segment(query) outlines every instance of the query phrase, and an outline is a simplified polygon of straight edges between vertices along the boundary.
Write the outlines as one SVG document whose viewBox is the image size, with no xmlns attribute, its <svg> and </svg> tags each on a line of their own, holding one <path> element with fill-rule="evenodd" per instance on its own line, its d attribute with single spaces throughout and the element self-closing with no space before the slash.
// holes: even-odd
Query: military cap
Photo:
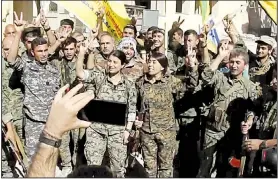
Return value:
<svg viewBox="0 0 278 179">
<path fill-rule="evenodd" d="M 234 48 L 240 48 L 246 51 L 247 53 L 248 49 L 245 44 L 243 40 L 240 40 L 236 42 L 234 46 Z"/>
<path fill-rule="evenodd" d="M 25 28 L 22 34 L 22 39 L 26 39 L 24 38 L 28 35 L 26 34 L 33 33 L 37 36 L 42 36 L 42 31 L 40 27 L 27 27 L 29 28 Z"/>
<path fill-rule="evenodd" d="M 70 25 L 73 29 L 74 23 L 72 20 L 69 19 L 64 19 L 60 21 L 60 26 L 65 25 Z"/>
<path fill-rule="evenodd" d="M 265 35 L 261 36 L 256 42 L 257 43 L 261 43 L 259 42 L 264 43 L 270 45 L 272 47 L 273 47 L 277 44 L 276 43 L 275 39 L 269 36 Z"/>
</svg>

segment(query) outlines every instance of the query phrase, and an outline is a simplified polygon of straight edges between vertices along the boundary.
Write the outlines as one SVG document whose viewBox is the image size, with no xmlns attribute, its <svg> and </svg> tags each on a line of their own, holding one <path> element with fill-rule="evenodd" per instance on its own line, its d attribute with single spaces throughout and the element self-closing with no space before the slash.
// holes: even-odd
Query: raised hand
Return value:
<svg viewBox="0 0 278 179">
<path fill-rule="evenodd" d="M 57 34 L 57 38 L 60 42 L 64 42 L 70 34 L 72 32 L 67 32 L 66 30 L 62 30 L 62 31 L 57 33 L 56 36 Z"/>
<path fill-rule="evenodd" d="M 27 22 L 23 20 L 23 14 L 21 11 L 20 18 L 18 18 L 18 16 L 16 12 L 14 12 L 15 20 L 14 22 L 16 31 L 18 32 L 22 32 L 24 30 L 26 23 Z"/>
<path fill-rule="evenodd" d="M 49 26 L 49 22 L 47 18 L 46 19 L 44 11 L 42 8 L 40 11 L 40 24 L 44 27 L 42 28 L 47 29 L 51 26 Z"/>
<path fill-rule="evenodd" d="M 138 17 L 135 15 L 133 15 L 131 20 L 130 24 L 136 26 L 137 21 Z"/>
<path fill-rule="evenodd" d="M 105 7 L 103 6 L 97 11 L 97 15 L 98 19 L 103 19 L 104 17 L 105 11 Z"/>
<path fill-rule="evenodd" d="M 195 49 L 190 46 L 189 46 L 187 50 L 188 52 L 188 53 L 185 59 L 185 64 L 190 67 L 194 67 L 196 66 L 198 62 L 196 56 L 196 49 Z"/>
<path fill-rule="evenodd" d="M 223 43 L 219 49 L 219 54 L 223 59 L 229 55 L 230 51 L 228 48 L 228 43 Z"/>
<path fill-rule="evenodd" d="M 174 21 L 172 25 L 172 29 L 179 28 L 182 23 L 183 25 L 183 23 L 185 19 L 184 18 L 181 22 L 180 20 L 180 16 L 179 15 L 178 21 Z"/>
</svg>

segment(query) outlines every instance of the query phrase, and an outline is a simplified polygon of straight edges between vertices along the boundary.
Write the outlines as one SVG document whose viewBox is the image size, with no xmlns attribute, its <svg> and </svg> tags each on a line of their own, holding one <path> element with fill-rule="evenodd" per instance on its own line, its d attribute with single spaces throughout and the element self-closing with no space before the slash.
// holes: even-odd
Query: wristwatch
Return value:
<svg viewBox="0 0 278 179">
<path fill-rule="evenodd" d="M 58 148 L 61 146 L 61 142 L 62 140 L 61 139 L 57 139 L 51 136 L 43 131 L 40 136 L 39 141 L 39 142 L 52 146 L 56 148 Z"/>
<path fill-rule="evenodd" d="M 260 148 L 261 150 L 267 148 L 265 139 L 259 146 L 259 150 Z"/>
</svg>

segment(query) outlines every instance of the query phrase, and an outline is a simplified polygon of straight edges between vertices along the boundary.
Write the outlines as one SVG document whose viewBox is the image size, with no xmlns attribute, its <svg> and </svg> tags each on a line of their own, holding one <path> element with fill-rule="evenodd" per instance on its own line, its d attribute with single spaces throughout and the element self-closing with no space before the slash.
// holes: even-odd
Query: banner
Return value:
<svg viewBox="0 0 278 179">
<path fill-rule="evenodd" d="M 52 1 L 54 2 L 59 6 L 61 6 L 71 13 L 75 15 L 81 22 L 91 29 L 96 27 L 97 17 L 97 13 L 103 6 L 105 9 L 105 13 L 103 21 L 103 30 L 108 32 L 114 37 L 116 41 L 119 41 L 122 37 L 122 33 L 123 29 L 126 25 L 130 23 L 130 18 L 129 18 L 124 5 L 122 2 L 114 1 L 101 0 L 91 1 L 86 1 L 82 0 L 84 1 Z"/>
<path fill-rule="evenodd" d="M 203 24 L 206 22 L 208 17 L 210 13 L 210 7 L 209 0 L 199 0 L 199 4 L 201 12 L 202 20 L 203 20 Z"/>
<path fill-rule="evenodd" d="M 265 0 L 263 1 L 258 1 L 261 6 L 268 15 L 275 23 L 276 25 L 277 23 L 277 1 L 269 1 Z"/>
</svg>

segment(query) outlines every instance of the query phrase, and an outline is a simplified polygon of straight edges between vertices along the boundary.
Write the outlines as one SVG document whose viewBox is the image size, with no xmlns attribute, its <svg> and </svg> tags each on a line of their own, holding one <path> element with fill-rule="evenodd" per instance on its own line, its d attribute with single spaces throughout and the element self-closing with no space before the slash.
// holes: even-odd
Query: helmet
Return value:
<svg viewBox="0 0 278 179">
<path fill-rule="evenodd" d="M 261 159 L 262 165 L 269 169 L 273 171 L 277 171 L 277 146 L 275 147 L 264 149 L 262 151 L 262 157 Z"/>
</svg>

